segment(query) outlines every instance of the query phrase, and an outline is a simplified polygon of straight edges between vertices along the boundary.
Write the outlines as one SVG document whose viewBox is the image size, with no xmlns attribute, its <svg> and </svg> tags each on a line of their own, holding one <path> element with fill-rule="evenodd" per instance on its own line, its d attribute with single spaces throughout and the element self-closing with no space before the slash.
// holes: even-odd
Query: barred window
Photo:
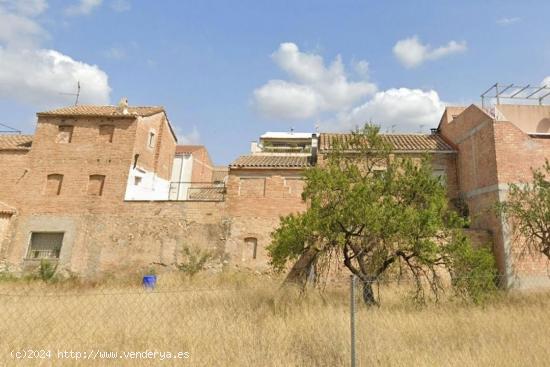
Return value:
<svg viewBox="0 0 550 367">
<path fill-rule="evenodd" d="M 58 259 L 62 245 L 64 233 L 40 232 L 33 232 L 31 236 L 29 248 L 27 254 L 27 259 Z"/>
</svg>

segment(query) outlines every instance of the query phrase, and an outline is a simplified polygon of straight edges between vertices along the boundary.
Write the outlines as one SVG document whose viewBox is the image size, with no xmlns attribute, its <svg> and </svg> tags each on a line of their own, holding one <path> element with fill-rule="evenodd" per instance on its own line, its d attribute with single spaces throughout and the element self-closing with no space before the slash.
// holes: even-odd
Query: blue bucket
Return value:
<svg viewBox="0 0 550 367">
<path fill-rule="evenodd" d="M 143 284 L 144 288 L 149 289 L 154 289 L 156 285 L 156 281 L 157 279 L 156 275 L 145 275 L 143 278 Z"/>
</svg>

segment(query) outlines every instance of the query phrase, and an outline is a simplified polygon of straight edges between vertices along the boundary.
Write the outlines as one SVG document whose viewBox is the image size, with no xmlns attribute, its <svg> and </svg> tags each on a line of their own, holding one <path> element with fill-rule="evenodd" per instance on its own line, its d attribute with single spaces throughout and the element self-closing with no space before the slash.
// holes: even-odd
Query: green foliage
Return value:
<svg viewBox="0 0 550 367">
<path fill-rule="evenodd" d="M 178 269 L 187 275 L 191 278 L 204 269 L 206 264 L 213 256 L 211 252 L 209 251 L 196 248 L 191 248 L 185 245 L 182 250 L 183 255 L 184 259 L 182 263 L 177 264 Z"/>
<path fill-rule="evenodd" d="M 452 284 L 456 294 L 465 299 L 471 300 L 475 303 L 482 303 L 492 296 L 497 291 L 498 275 L 494 257 L 489 247 L 485 246 L 477 248 L 474 247 L 467 238 L 459 234 L 458 238 L 446 247 Z"/>
<path fill-rule="evenodd" d="M 38 276 L 41 280 L 45 281 L 49 281 L 54 279 L 55 273 L 57 269 L 57 264 L 55 265 L 53 264 L 49 261 L 45 259 L 41 259 L 40 265 L 38 269 Z"/>
<path fill-rule="evenodd" d="M 523 252 L 528 252 L 532 254 L 543 254 L 550 260 L 550 163 L 547 159 L 542 168 L 533 170 L 533 178 L 532 182 L 520 184 L 510 184 L 506 202 L 497 205 L 497 209 L 501 215 L 509 218 L 513 233 L 516 238 L 516 242 L 523 245 Z"/>
<path fill-rule="evenodd" d="M 481 255 L 477 252 L 469 253 L 463 239 L 457 240 L 456 232 L 465 225 L 465 220 L 449 207 L 445 189 L 437 177 L 433 176 L 429 156 L 416 161 L 394 156 L 385 140 L 378 134 L 379 128 L 368 125 L 364 129 L 355 131 L 350 140 L 334 142 L 334 148 L 323 164 L 306 171 L 303 197 L 309 204 L 308 210 L 301 214 L 295 214 L 282 218 L 280 226 L 272 233 L 273 243 L 268 248 L 272 264 L 276 270 L 283 270 L 286 264 L 302 255 L 313 245 L 319 250 L 318 256 L 326 258 L 335 255 L 364 285 L 364 299 L 367 304 L 375 304 L 372 284 L 393 268 L 397 267 L 416 280 L 418 299 L 423 299 L 425 283 L 436 296 L 441 287 L 441 267 L 448 268 L 457 265 L 474 268 Z M 454 273 L 463 274 L 458 268 Z M 462 288 L 470 285 L 461 283 Z"/>
</svg>

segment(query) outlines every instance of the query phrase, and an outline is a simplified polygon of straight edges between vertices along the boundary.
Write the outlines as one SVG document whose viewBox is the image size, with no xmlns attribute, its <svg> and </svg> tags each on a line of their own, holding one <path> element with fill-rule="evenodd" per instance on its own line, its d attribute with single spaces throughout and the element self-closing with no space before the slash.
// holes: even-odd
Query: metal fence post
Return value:
<svg viewBox="0 0 550 367">
<path fill-rule="evenodd" d="M 355 346 L 356 348 L 355 319 L 355 275 L 351 275 L 350 278 L 350 318 L 351 340 L 351 366 L 354 367 L 356 366 L 356 353 Z"/>
</svg>

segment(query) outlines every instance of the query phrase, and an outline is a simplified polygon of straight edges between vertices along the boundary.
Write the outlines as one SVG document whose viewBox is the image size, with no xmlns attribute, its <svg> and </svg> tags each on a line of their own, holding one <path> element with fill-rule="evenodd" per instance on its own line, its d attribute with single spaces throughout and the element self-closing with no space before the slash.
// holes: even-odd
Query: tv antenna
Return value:
<svg viewBox="0 0 550 367">
<path fill-rule="evenodd" d="M 77 106 L 78 105 L 81 88 L 80 83 L 81 82 L 77 81 L 77 89 L 76 93 L 59 93 L 62 95 L 66 95 L 75 96 L 75 104 L 73 105 Z"/>
<path fill-rule="evenodd" d="M 0 129 L 0 133 L 10 133 L 21 134 L 21 131 L 7 125 L 0 123 Z M 8 130 L 3 130 L 3 129 L 7 129 Z"/>
</svg>

